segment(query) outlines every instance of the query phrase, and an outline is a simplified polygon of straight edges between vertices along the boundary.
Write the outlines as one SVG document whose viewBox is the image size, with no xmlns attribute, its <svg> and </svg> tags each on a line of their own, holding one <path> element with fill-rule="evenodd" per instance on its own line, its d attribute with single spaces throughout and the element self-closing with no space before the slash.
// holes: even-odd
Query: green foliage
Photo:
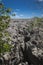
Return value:
<svg viewBox="0 0 43 65">
<path fill-rule="evenodd" d="M 5 16 L 0 16 L 0 21 L 5 20 L 11 17 L 7 15 Z"/>
<path fill-rule="evenodd" d="M 11 45 L 6 43 L 3 45 L 4 51 L 5 52 L 7 52 L 5 51 L 10 52 L 11 48 Z"/>
<path fill-rule="evenodd" d="M 0 53 L 3 53 L 4 51 L 3 44 L 6 42 L 4 41 L 3 41 L 0 37 Z"/>
<path fill-rule="evenodd" d="M 11 8 L 9 8 L 5 10 L 7 11 L 5 12 L 10 13 L 11 12 Z"/>
<path fill-rule="evenodd" d="M 6 31 L 4 33 L 6 37 L 7 35 L 7 37 L 11 35 Z"/>
<path fill-rule="evenodd" d="M 4 21 L 0 21 L 0 31 L 1 31 L 5 30 L 8 26 L 8 24 L 3 22 Z"/>
<path fill-rule="evenodd" d="M 12 14 L 12 16 L 15 16 L 17 14 Z"/>
<path fill-rule="evenodd" d="M 0 33 L 0 37 L 4 36 L 3 35 L 1 31 Z"/>
<path fill-rule="evenodd" d="M 0 47 L 0 53 L 9 52 L 11 51 L 12 46 L 10 44 L 6 43 L 5 44 L 2 40 L 1 42 Z M 3 42 L 3 43 L 2 44 L 2 42 Z"/>
<path fill-rule="evenodd" d="M 33 30 L 34 24 L 32 21 L 30 25 Z"/>
<path fill-rule="evenodd" d="M 11 49 L 11 45 L 9 44 L 10 38 L 7 38 L 7 41 L 3 40 L 3 32 L 5 36 L 8 37 L 9 37 L 9 33 L 8 32 L 4 32 L 6 28 L 8 28 L 9 23 L 10 19 L 9 12 L 10 14 L 11 10 L 9 7 L 8 9 L 6 8 L 5 7 L 3 3 L 0 3 L 0 53 L 9 52 Z"/>
<path fill-rule="evenodd" d="M 31 31 L 36 27 L 38 28 L 38 31 L 40 27 L 43 27 L 43 18 L 34 17 L 33 20 L 32 22 L 31 20 L 30 26 L 29 24 L 28 30 Z"/>
<path fill-rule="evenodd" d="M 37 17 L 36 22 L 37 27 L 39 27 L 39 29 L 42 23 L 42 18 L 38 18 Z"/>
</svg>

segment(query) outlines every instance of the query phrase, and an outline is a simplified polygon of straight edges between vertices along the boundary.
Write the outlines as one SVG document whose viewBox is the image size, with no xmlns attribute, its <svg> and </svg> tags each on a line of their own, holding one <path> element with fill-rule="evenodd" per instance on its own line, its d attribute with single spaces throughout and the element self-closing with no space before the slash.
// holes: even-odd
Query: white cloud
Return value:
<svg viewBox="0 0 43 65">
<path fill-rule="evenodd" d="M 11 13 L 11 14 L 15 14 L 19 13 L 14 11 L 12 12 Z"/>
<path fill-rule="evenodd" d="M 19 14 L 21 15 L 11 16 L 11 15 L 9 16 L 13 19 L 17 19 L 28 18 L 32 18 L 32 16 L 27 16 L 23 15 Z"/>
<path fill-rule="evenodd" d="M 39 0 L 37 1 L 42 2 L 43 0 Z"/>
<path fill-rule="evenodd" d="M 20 9 L 16 9 L 15 11 L 11 12 L 11 13 L 10 17 L 13 18 L 23 18 L 24 16 L 24 15 L 19 13 Z M 15 14 L 15 16 L 12 16 L 12 14 Z"/>
<path fill-rule="evenodd" d="M 20 9 L 16 9 L 16 11 L 20 11 Z"/>
<path fill-rule="evenodd" d="M 10 17 L 14 19 L 15 18 L 23 18 L 24 16 L 25 15 L 18 13 L 20 12 L 14 11 L 12 13 L 11 11 Z M 14 16 L 12 16 L 12 14 L 17 14 Z"/>
<path fill-rule="evenodd" d="M 25 15 L 21 14 L 19 15 L 22 17 Z"/>
<path fill-rule="evenodd" d="M 20 16 L 18 15 L 16 15 L 15 18 L 20 18 Z"/>
<path fill-rule="evenodd" d="M 14 16 L 10 15 L 11 18 L 14 19 Z"/>
<path fill-rule="evenodd" d="M 43 14 L 40 15 L 43 17 Z"/>
<path fill-rule="evenodd" d="M 14 17 L 17 18 L 23 18 L 23 15 L 21 14 L 18 15 L 18 14 Z"/>
<path fill-rule="evenodd" d="M 18 15 L 17 13 L 16 16 L 14 16 L 10 15 L 10 16 L 12 19 L 17 18 L 21 18 L 25 17 L 21 14 Z"/>
</svg>

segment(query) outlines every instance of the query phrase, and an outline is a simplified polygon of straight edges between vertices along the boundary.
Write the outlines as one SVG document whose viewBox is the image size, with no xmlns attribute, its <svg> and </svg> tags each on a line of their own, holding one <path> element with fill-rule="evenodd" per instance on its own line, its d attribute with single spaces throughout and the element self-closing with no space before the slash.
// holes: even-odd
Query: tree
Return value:
<svg viewBox="0 0 43 65">
<path fill-rule="evenodd" d="M 9 22 L 10 21 L 10 16 L 9 15 L 10 12 L 11 12 L 11 9 L 9 8 L 8 9 L 4 6 L 4 4 L 2 3 L 2 1 L 0 2 L 0 53 L 4 53 L 4 52 L 7 52 L 11 50 L 11 45 L 8 43 L 10 39 L 7 38 L 7 41 L 6 40 L 3 40 L 3 37 L 5 37 L 7 35 L 9 36 L 8 34 L 5 35 L 5 29 L 8 28 Z M 7 33 L 9 33 L 7 32 Z M 6 38 L 5 38 L 6 39 Z"/>
</svg>

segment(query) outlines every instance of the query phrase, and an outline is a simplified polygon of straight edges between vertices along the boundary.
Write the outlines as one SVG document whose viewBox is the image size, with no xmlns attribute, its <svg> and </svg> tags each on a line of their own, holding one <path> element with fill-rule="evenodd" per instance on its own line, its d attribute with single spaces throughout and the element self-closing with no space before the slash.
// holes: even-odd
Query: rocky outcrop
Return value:
<svg viewBox="0 0 43 65">
<path fill-rule="evenodd" d="M 32 29 L 34 30 L 29 30 L 29 28 L 30 22 L 26 21 L 25 20 L 25 24 L 22 20 L 22 23 L 21 21 L 17 22 L 18 21 L 14 22 L 10 22 L 9 27 L 7 30 L 10 34 L 10 36 L 11 42 L 9 42 L 12 46 L 14 48 L 12 48 L 10 53 L 8 53 L 8 57 L 6 52 L 3 56 L 4 58 L 4 61 L 5 65 L 43 65 L 43 34 L 42 36 L 43 33 L 40 29 L 39 34 L 38 36 L 37 28 Z M 1 60 L 0 60 L 1 63 L 3 61 Z M 41 33 L 42 33 L 42 34 L 41 35 Z M 6 59 L 6 57 L 7 57 L 7 58 Z M 5 64 L 5 62 L 6 62 L 6 63 Z"/>
</svg>

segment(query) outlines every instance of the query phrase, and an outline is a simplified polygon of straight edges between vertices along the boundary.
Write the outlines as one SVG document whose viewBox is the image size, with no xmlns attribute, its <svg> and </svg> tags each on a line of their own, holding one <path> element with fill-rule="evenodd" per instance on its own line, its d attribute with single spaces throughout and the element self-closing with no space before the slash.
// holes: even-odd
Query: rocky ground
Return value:
<svg viewBox="0 0 43 65">
<path fill-rule="evenodd" d="M 39 28 L 39 31 L 38 31 L 38 28 L 36 27 L 33 28 L 33 30 L 30 29 L 32 27 L 30 27 L 31 20 L 11 20 L 9 26 L 7 30 L 10 33 L 10 39 L 12 40 L 8 43 L 11 44 L 13 48 L 11 49 L 11 52 L 7 53 L 3 55 L 4 58 L 11 61 L 8 61 L 8 62 L 10 62 L 10 65 L 12 64 L 12 65 L 43 65 L 43 28 Z M 21 50 L 20 50 L 20 45 L 23 48 L 23 50 L 25 50 L 25 43 L 27 47 L 26 48 L 28 49 L 28 51 L 26 51 L 26 53 L 24 54 L 25 57 L 26 53 L 27 53 L 28 56 L 31 56 L 28 59 L 30 63 L 29 64 L 27 60 L 25 62 L 23 62 L 22 61 L 19 63 L 20 58 L 22 59 L 23 57 L 22 57 L 23 56 L 22 53 L 20 52 Z M 18 64 L 14 64 L 15 62 L 16 61 Z M 19 56 L 19 52 L 20 52 L 21 56 Z M 39 59 L 41 62 L 39 62 Z M 15 59 L 15 57 L 17 58 Z M 39 63 L 37 63 L 38 61 Z M 7 63 L 6 65 L 8 65 Z M 28 48 L 28 47 L 30 47 Z M 16 60 L 16 59 L 18 59 Z M 33 57 L 32 57 L 33 56 Z M 35 57 L 34 56 L 35 56 Z M 30 59 L 30 60 L 29 60 Z M 7 62 L 7 61 L 6 61 Z"/>
</svg>

